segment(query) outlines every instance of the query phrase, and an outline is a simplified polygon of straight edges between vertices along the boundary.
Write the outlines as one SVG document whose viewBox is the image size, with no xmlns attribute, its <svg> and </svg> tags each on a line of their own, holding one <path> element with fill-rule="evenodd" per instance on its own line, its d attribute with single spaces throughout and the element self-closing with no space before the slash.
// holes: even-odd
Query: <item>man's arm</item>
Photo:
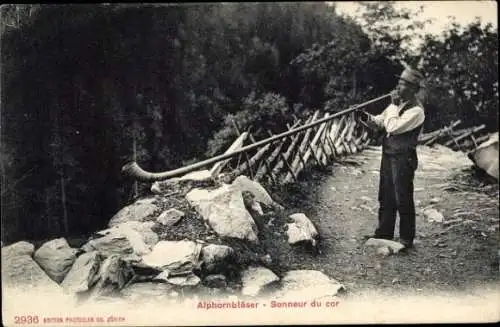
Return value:
<svg viewBox="0 0 500 327">
<path fill-rule="evenodd" d="M 385 116 L 383 119 L 383 125 L 387 133 L 392 135 L 399 134 L 409 131 L 421 125 L 425 121 L 425 116 L 423 108 L 419 106 L 412 107 L 399 116 L 400 109 L 396 106 L 391 105 L 387 108 Z"/>
</svg>

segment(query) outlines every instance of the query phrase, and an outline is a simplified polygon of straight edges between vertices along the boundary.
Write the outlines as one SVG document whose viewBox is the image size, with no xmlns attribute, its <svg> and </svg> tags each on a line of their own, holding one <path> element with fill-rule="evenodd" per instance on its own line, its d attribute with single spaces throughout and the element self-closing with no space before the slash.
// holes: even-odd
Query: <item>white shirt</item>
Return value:
<svg viewBox="0 0 500 327">
<path fill-rule="evenodd" d="M 412 107 L 407 110 L 399 117 L 399 112 L 403 109 L 407 102 L 404 102 L 398 106 L 391 104 L 380 114 L 375 116 L 371 116 L 372 122 L 380 128 L 384 128 L 388 135 L 393 135 L 405 133 L 423 124 L 425 117 L 424 109 L 419 105 Z"/>
</svg>

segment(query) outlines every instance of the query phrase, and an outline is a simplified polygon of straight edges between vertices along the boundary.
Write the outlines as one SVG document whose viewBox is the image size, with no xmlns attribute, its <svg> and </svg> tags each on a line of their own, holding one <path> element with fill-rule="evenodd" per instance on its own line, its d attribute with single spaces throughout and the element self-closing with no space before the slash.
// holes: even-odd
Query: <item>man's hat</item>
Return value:
<svg viewBox="0 0 500 327">
<path fill-rule="evenodd" d="M 406 64 L 404 70 L 399 78 L 411 84 L 413 84 L 417 86 L 420 86 L 420 84 L 424 77 L 422 73 L 421 73 L 415 69 L 412 68 Z"/>
</svg>

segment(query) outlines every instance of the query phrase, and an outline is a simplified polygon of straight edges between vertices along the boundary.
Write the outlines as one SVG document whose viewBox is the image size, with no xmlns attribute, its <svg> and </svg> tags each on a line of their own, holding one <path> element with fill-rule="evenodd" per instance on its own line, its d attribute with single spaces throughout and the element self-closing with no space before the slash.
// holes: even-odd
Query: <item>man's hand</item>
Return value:
<svg viewBox="0 0 500 327">
<path fill-rule="evenodd" d="M 362 114 L 360 117 L 360 122 L 367 127 L 372 130 L 376 131 L 380 130 L 380 127 L 376 122 L 372 115 L 364 111 L 360 110 L 358 112 Z"/>
</svg>

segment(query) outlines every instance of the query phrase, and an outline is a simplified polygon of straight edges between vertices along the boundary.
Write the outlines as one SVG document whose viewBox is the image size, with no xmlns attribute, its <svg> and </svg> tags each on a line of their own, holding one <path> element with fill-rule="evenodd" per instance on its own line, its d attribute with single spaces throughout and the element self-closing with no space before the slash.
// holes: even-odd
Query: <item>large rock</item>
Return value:
<svg viewBox="0 0 500 327">
<path fill-rule="evenodd" d="M 141 235 L 144 242 L 147 246 L 151 248 L 157 243 L 158 243 L 159 239 L 158 235 L 152 229 L 156 222 L 152 221 L 141 222 L 135 221 L 129 221 L 116 226 L 115 227 L 119 229 L 123 227 L 129 227 L 137 232 Z"/>
<path fill-rule="evenodd" d="M 175 208 L 171 208 L 163 212 L 157 219 L 158 222 L 164 226 L 169 227 L 175 225 L 178 221 L 184 217 L 185 213 Z"/>
<path fill-rule="evenodd" d="M 152 268 L 160 270 L 168 270 L 170 276 L 181 275 L 192 271 L 193 268 L 198 267 L 200 254 L 201 253 L 202 245 L 198 243 L 184 240 L 185 241 L 161 241 L 155 245 L 150 253 L 142 257 L 142 262 L 143 264 Z"/>
<path fill-rule="evenodd" d="M 230 263 L 234 262 L 235 258 L 235 251 L 231 247 L 224 245 L 210 244 L 202 248 L 201 254 L 202 268 L 206 273 L 213 274 L 224 272 L 227 268 Z"/>
<path fill-rule="evenodd" d="M 287 230 L 288 242 L 291 244 L 295 244 L 301 242 L 308 242 L 315 246 L 317 241 L 316 240 L 319 235 L 314 225 L 305 214 L 301 213 L 297 213 L 289 216 L 289 218 L 293 220 L 293 222 L 287 224 Z"/>
<path fill-rule="evenodd" d="M 109 227 L 112 227 L 121 223 L 131 221 L 143 221 L 157 211 L 158 207 L 154 203 L 156 198 L 147 198 L 138 200 L 134 203 L 123 208 L 116 214 L 111 218 L 108 224 Z"/>
<path fill-rule="evenodd" d="M 2 286 L 12 290 L 12 289 L 28 291 L 45 292 L 51 294 L 62 294 L 62 290 L 40 267 L 31 257 L 34 247 L 32 244 L 22 241 L 3 248 L 2 247 L 1 256 Z"/>
<path fill-rule="evenodd" d="M 474 162 L 476 166 L 480 168 L 490 175 L 498 180 L 499 178 L 499 134 L 500 133 L 496 132 L 485 142 L 481 144 L 473 151 L 468 155 L 470 159 Z"/>
<path fill-rule="evenodd" d="M 75 293 L 86 292 L 96 283 L 99 278 L 98 274 L 102 261 L 102 256 L 96 251 L 85 253 L 81 255 L 77 258 L 69 272 L 63 281 L 61 285 L 67 293 Z"/>
<path fill-rule="evenodd" d="M 101 264 L 96 278 L 98 281 L 96 285 L 92 289 L 92 298 L 110 295 L 116 291 L 121 290 L 134 275 L 133 271 L 129 264 L 121 259 L 118 255 L 113 255 L 106 258 Z"/>
<path fill-rule="evenodd" d="M 89 252 L 97 250 L 106 257 L 114 254 L 121 255 L 127 255 L 135 252 L 138 255 L 143 255 L 149 253 L 150 249 L 145 243 L 143 235 L 125 223 L 105 230 L 100 231 L 95 234 L 93 239 L 89 240 L 82 248 L 84 251 Z"/>
<path fill-rule="evenodd" d="M 225 237 L 232 237 L 241 239 L 256 243 L 258 243 L 258 231 L 255 222 L 250 214 L 246 209 L 243 200 L 241 191 L 237 190 L 233 185 L 224 184 L 224 185 L 214 190 L 194 189 L 186 195 L 186 199 L 219 235 Z"/>
<path fill-rule="evenodd" d="M 336 296 L 338 292 L 345 289 L 342 284 L 319 271 L 311 270 L 294 270 L 286 273 L 281 280 L 281 289 L 272 295 L 278 298 L 283 298 L 307 300 L 317 299 Z"/>
<path fill-rule="evenodd" d="M 28 242 L 24 241 L 20 241 L 1 248 L 1 251 L 2 255 L 5 255 L 9 257 L 12 256 L 18 256 L 25 255 L 32 256 L 34 251 L 34 245 Z"/>
<path fill-rule="evenodd" d="M 230 184 L 234 186 L 242 192 L 247 191 L 251 193 L 255 196 L 255 200 L 269 207 L 274 208 L 279 210 L 283 210 L 283 207 L 274 201 L 269 194 L 261 184 L 255 181 L 253 181 L 244 175 L 240 175 Z"/>
<path fill-rule="evenodd" d="M 260 294 L 263 290 L 270 285 L 279 281 L 279 278 L 270 270 L 266 268 L 262 267 L 250 267 L 242 272 L 242 276 L 241 278 L 243 286 L 242 289 L 242 294 L 250 296 L 256 296 Z"/>
<path fill-rule="evenodd" d="M 34 259 L 47 274 L 51 279 L 58 283 L 62 282 L 76 259 L 77 250 L 70 247 L 64 238 L 58 238 L 45 243 L 35 252 Z"/>
<path fill-rule="evenodd" d="M 374 238 L 371 238 L 366 241 L 365 245 L 367 246 L 381 248 L 388 247 L 392 252 L 393 253 L 397 253 L 404 249 L 404 245 L 398 242 L 390 240 Z M 382 251 L 384 250 L 379 250 Z"/>
</svg>

